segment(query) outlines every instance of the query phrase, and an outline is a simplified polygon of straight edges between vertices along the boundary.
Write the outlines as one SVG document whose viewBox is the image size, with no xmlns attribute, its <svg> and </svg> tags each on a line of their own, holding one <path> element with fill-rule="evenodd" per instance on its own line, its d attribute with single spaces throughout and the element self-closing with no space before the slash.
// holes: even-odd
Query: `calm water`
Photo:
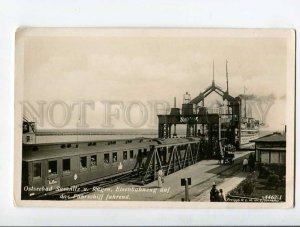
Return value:
<svg viewBox="0 0 300 227">
<path fill-rule="evenodd" d="M 100 133 L 96 135 L 44 135 L 36 136 L 36 143 L 43 143 L 62 142 L 83 141 L 88 141 L 107 140 L 128 139 L 136 138 L 138 137 L 157 138 L 158 136 L 156 130 L 148 129 L 144 129 L 146 130 L 133 131 L 135 130 L 129 131 L 120 130 L 110 131 L 108 134 L 107 132 L 100 134 Z M 179 137 L 184 137 L 185 136 L 185 132 L 184 130 L 180 130 L 178 131 L 177 132 Z M 272 131 L 260 131 L 260 136 L 263 136 L 272 133 Z"/>
<path fill-rule="evenodd" d="M 115 134 L 117 135 L 77 135 L 79 136 L 73 135 L 53 135 L 47 136 L 49 135 L 43 136 L 37 136 L 36 139 L 36 143 L 42 143 L 59 142 L 63 142 L 82 141 L 88 141 L 107 140 L 126 139 L 130 139 L 138 137 L 146 137 L 153 138 L 157 137 L 157 135 L 149 134 L 128 135 L 121 135 Z"/>
</svg>

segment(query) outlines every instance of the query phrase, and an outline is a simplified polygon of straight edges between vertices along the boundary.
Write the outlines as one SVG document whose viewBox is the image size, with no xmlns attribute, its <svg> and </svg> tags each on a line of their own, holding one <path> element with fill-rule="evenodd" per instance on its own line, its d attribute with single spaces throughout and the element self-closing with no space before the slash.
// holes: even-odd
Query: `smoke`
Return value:
<svg viewBox="0 0 300 227">
<path fill-rule="evenodd" d="M 240 94 L 239 97 L 244 100 L 254 100 L 258 97 L 253 94 L 247 95 L 249 94 Z"/>
<path fill-rule="evenodd" d="M 239 97 L 243 100 L 250 100 L 260 102 L 275 102 L 273 101 L 277 98 L 276 97 L 272 92 L 271 94 L 264 96 L 257 96 L 253 94 L 240 94 Z"/>
<path fill-rule="evenodd" d="M 255 100 L 262 102 L 271 102 L 269 101 L 273 102 L 276 98 L 277 97 L 273 94 L 272 94 L 265 96 L 261 96 L 257 97 L 257 99 Z"/>
</svg>

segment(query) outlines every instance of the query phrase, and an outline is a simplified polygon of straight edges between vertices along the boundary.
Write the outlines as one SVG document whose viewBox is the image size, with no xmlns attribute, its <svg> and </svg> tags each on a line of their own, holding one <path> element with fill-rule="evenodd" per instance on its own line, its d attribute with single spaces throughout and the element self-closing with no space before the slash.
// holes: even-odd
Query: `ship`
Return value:
<svg viewBox="0 0 300 227">
<path fill-rule="evenodd" d="M 252 117 L 252 113 L 251 111 L 247 111 L 247 102 L 246 87 L 244 87 L 244 114 L 245 115 L 241 116 L 240 125 L 240 134 L 241 132 L 240 140 L 240 144 L 241 146 L 245 145 L 254 144 L 249 141 L 259 138 L 260 134 L 259 128 L 260 128 L 260 121 Z"/>
<path fill-rule="evenodd" d="M 251 144 L 251 142 L 249 141 L 259 138 L 259 121 L 251 117 L 243 117 L 241 120 L 240 126 L 241 130 L 240 144 L 243 145 Z"/>
</svg>

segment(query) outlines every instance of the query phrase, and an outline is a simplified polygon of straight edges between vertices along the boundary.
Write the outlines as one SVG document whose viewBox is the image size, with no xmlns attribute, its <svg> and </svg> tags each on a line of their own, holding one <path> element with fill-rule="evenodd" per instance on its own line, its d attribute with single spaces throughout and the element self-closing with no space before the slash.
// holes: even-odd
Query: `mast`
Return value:
<svg viewBox="0 0 300 227">
<path fill-rule="evenodd" d="M 174 124 L 174 128 L 173 137 L 177 137 L 176 126 L 176 124 Z M 176 108 L 176 97 L 174 97 L 174 108 Z"/>
<path fill-rule="evenodd" d="M 213 79 L 212 83 L 214 86 L 214 59 L 213 62 Z"/>
<path fill-rule="evenodd" d="M 245 105 L 244 109 L 245 111 L 245 118 L 247 118 L 246 111 L 246 89 L 247 89 L 244 85 L 244 97 L 245 103 L 244 101 Z"/>
<path fill-rule="evenodd" d="M 228 67 L 227 66 L 228 62 L 226 58 L 226 74 L 227 88 L 227 93 L 229 93 L 228 82 Z"/>
<path fill-rule="evenodd" d="M 174 108 L 176 108 L 176 97 L 174 97 Z"/>
<path fill-rule="evenodd" d="M 228 83 L 229 85 L 228 80 L 228 67 L 227 66 L 228 62 L 226 58 L 226 77 L 227 89 L 227 93 L 229 96 L 229 88 Z M 227 114 L 229 114 L 230 113 L 229 108 L 229 103 L 227 100 L 227 112 L 228 110 Z"/>
</svg>

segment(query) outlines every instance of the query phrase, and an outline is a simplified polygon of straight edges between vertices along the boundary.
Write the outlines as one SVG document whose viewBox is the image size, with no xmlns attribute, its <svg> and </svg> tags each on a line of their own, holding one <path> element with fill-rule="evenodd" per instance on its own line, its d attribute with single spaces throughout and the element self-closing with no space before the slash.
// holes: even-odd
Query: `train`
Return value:
<svg viewBox="0 0 300 227">
<path fill-rule="evenodd" d="M 45 143 L 41 144 L 33 143 L 23 143 L 22 168 L 22 199 L 30 199 L 51 192 L 65 189 L 69 189 L 75 186 L 87 184 L 88 182 L 99 181 L 113 177 L 117 177 L 132 172 L 138 172 L 142 180 L 150 176 L 155 180 L 155 173 L 158 168 L 163 168 L 165 174 L 169 174 L 201 160 L 204 155 L 204 150 L 201 144 L 201 139 L 197 137 L 157 139 L 140 137 L 142 138 L 116 140 L 110 141 L 95 141 L 56 143 Z"/>
</svg>

